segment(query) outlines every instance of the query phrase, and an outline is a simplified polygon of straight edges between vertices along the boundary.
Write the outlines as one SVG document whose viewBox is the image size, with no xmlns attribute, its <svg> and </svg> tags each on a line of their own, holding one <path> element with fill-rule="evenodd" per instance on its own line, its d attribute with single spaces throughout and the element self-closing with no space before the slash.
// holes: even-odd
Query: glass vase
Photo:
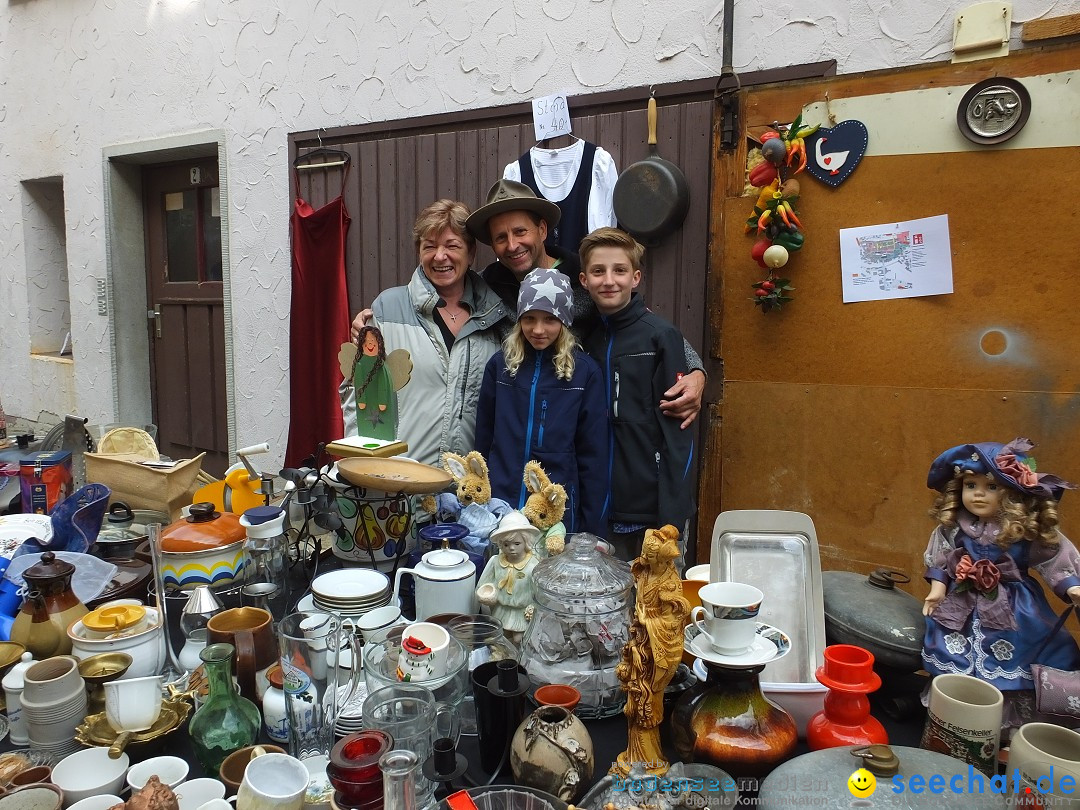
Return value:
<svg viewBox="0 0 1080 810">
<path fill-rule="evenodd" d="M 235 650 L 231 644 L 218 643 L 207 646 L 200 652 L 209 685 L 209 696 L 190 721 L 189 732 L 196 757 L 209 773 L 217 773 L 223 761 L 230 753 L 256 742 L 261 724 L 261 715 L 255 704 L 240 695 L 234 687 L 232 677 L 232 661 Z"/>
<path fill-rule="evenodd" d="M 471 673 L 480 665 L 490 661 L 507 660 L 517 661 L 519 656 L 518 648 L 505 637 L 504 629 L 500 621 L 492 616 L 475 614 L 457 616 L 450 620 L 449 631 L 467 648 L 469 661 L 468 668 Z M 466 695 L 459 708 L 460 733 L 468 735 L 477 735 L 477 722 L 475 705 L 472 693 Z"/>
<path fill-rule="evenodd" d="M 688 689 L 677 702 L 671 714 L 669 725 L 674 749 L 684 762 L 706 763 L 720 768 L 733 776 L 763 776 L 794 753 L 798 740 L 796 723 L 790 714 L 766 698 L 760 688 L 759 675 L 764 666 L 748 668 L 727 668 L 706 662 L 707 679 Z"/>
<path fill-rule="evenodd" d="M 383 775 L 383 810 L 416 810 L 416 779 L 420 764 L 416 754 L 410 750 L 398 749 L 383 754 L 379 762 L 379 767 Z"/>
</svg>

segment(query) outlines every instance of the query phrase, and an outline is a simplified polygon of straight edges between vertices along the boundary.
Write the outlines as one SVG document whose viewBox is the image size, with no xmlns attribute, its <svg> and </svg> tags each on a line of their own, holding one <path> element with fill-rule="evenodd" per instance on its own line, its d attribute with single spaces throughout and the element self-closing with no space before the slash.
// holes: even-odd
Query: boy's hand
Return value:
<svg viewBox="0 0 1080 810">
<path fill-rule="evenodd" d="M 661 412 L 670 417 L 682 420 L 680 428 L 685 429 L 693 423 L 700 410 L 706 379 L 704 373 L 698 368 L 686 374 L 664 393 L 664 398 L 660 403 Z"/>
<path fill-rule="evenodd" d="M 360 311 L 353 320 L 351 326 L 351 338 L 354 343 L 357 339 L 360 331 L 369 322 L 373 316 L 373 311 L 369 307 Z"/>
</svg>

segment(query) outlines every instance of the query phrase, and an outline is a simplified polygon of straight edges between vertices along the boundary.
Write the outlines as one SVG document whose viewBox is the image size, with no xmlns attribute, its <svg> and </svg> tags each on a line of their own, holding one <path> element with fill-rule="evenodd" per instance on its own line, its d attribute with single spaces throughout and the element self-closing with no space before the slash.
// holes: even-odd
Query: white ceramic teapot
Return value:
<svg viewBox="0 0 1080 810">
<path fill-rule="evenodd" d="M 394 599 L 398 600 L 402 574 L 413 574 L 415 587 L 416 621 L 423 621 L 434 615 L 446 613 L 457 613 L 469 615 L 476 613 L 475 590 L 475 566 L 464 551 L 446 548 L 426 552 L 415 568 L 399 568 L 395 574 Z"/>
</svg>

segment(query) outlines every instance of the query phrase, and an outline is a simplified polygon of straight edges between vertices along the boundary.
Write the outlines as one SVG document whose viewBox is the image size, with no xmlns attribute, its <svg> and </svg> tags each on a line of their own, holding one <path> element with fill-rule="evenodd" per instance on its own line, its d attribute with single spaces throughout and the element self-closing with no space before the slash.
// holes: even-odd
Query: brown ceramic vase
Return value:
<svg viewBox="0 0 1080 810">
<path fill-rule="evenodd" d="M 733 776 L 763 776 L 794 753 L 798 739 L 796 723 L 791 715 L 765 697 L 760 688 L 759 674 L 763 667 L 744 669 L 729 669 L 706 663 L 709 677 L 686 691 L 674 706 L 669 720 L 672 743 L 681 760 L 688 762 L 706 763 L 720 768 Z"/>
</svg>

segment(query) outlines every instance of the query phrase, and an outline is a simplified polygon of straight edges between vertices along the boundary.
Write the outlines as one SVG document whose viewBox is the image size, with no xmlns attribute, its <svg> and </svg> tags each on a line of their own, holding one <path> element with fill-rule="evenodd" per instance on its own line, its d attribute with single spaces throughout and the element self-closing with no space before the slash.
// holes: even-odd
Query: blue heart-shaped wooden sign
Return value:
<svg viewBox="0 0 1080 810">
<path fill-rule="evenodd" d="M 821 128 L 805 139 L 807 163 L 806 171 L 820 181 L 834 188 L 838 186 L 849 177 L 866 153 L 868 141 L 868 132 L 866 126 L 859 120 L 846 120 L 831 128 Z"/>
</svg>

